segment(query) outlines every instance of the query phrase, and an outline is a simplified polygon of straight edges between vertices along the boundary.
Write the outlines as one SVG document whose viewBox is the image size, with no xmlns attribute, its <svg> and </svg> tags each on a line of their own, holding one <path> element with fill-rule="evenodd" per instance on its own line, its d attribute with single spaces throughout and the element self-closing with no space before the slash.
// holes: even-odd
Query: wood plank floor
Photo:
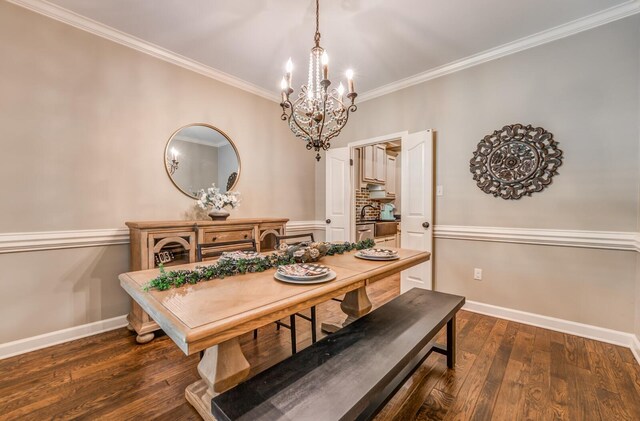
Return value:
<svg viewBox="0 0 640 421">
<path fill-rule="evenodd" d="M 458 362 L 455 370 L 447 370 L 445 356 L 433 354 L 414 373 L 376 417 L 377 421 L 392 420 L 640 420 L 640 367 L 628 349 L 530 326 L 463 311 L 458 315 Z M 137 345 L 132 334 L 124 328 L 0 361 L 0 420 L 96 419 L 113 420 L 198 420 L 198 415 L 184 399 L 184 387 L 198 379 L 196 368 L 198 356 L 185 357 L 167 336 L 162 336 L 145 345 Z M 251 364 L 252 375 L 290 356 L 289 332 L 270 325 L 260 329 L 257 342 L 248 334 L 241 338 L 242 348 Z M 374 284 L 369 291 L 375 308 L 399 294 L 398 276 Z M 344 318 L 337 302 L 331 301 L 318 306 L 318 320 Z M 309 323 L 298 319 L 298 344 L 301 349 L 310 344 Z"/>
</svg>

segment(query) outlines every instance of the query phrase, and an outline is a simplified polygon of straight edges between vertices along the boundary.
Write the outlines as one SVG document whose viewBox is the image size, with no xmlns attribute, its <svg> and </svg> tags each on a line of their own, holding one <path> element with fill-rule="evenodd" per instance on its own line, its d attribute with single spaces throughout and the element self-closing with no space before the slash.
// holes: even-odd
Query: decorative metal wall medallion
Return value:
<svg viewBox="0 0 640 421">
<path fill-rule="evenodd" d="M 558 173 L 557 169 L 562 163 L 562 152 L 559 148 L 551 133 L 540 127 L 535 128 L 530 125 L 514 124 L 495 131 L 491 134 L 486 136 L 479 142 L 470 162 L 470 170 L 479 188 L 488 194 L 505 199 L 519 199 L 523 196 L 529 196 L 534 192 L 540 192 L 552 182 L 552 177 Z"/>
</svg>

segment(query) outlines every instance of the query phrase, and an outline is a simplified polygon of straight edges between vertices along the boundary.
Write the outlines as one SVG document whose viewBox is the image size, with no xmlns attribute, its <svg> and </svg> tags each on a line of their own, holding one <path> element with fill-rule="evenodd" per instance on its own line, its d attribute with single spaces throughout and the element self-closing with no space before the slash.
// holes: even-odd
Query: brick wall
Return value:
<svg viewBox="0 0 640 421">
<path fill-rule="evenodd" d="M 378 219 L 380 214 L 379 209 L 379 203 L 369 199 L 369 191 L 365 186 L 364 188 L 356 189 L 356 220 L 359 221 L 360 219 L 360 213 L 363 206 L 368 205 L 372 205 L 377 209 L 367 208 L 365 211 L 365 219 Z"/>
</svg>

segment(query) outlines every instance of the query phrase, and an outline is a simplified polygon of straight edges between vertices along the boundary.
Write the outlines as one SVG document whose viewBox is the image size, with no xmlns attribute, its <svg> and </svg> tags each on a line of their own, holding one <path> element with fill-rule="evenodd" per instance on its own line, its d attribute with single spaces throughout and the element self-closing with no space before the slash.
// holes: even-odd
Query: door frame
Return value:
<svg viewBox="0 0 640 421">
<path fill-rule="evenodd" d="M 371 138 L 350 142 L 346 145 L 349 149 L 350 158 L 354 163 L 355 157 L 354 149 L 357 147 L 393 141 L 399 142 L 402 148 L 402 138 L 410 133 L 407 131 L 401 131 Z M 355 165 L 351 165 L 351 190 L 352 190 L 350 207 L 349 211 L 350 215 L 351 227 L 350 237 L 352 242 L 356 240 L 356 225 L 355 204 L 355 191 L 357 176 L 355 173 Z M 402 184 L 402 178 L 401 181 L 401 186 Z"/>
</svg>

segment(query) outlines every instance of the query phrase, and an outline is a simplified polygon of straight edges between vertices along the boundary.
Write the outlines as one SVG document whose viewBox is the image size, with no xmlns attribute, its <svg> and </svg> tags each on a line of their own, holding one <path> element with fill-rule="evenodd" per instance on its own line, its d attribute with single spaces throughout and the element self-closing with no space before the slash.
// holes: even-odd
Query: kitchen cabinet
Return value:
<svg viewBox="0 0 640 421">
<path fill-rule="evenodd" d="M 376 180 L 382 184 L 386 182 L 386 148 L 384 145 L 375 145 L 375 169 L 376 167 L 375 176 Z"/>
<path fill-rule="evenodd" d="M 386 157 L 386 185 L 385 183 L 386 191 L 387 196 L 395 197 L 396 193 L 396 156 L 391 155 L 387 154 Z"/>
<path fill-rule="evenodd" d="M 385 184 L 387 174 L 386 147 L 383 145 L 368 145 L 361 148 L 361 160 L 360 164 L 361 180 L 363 183 L 376 184 Z"/>
<path fill-rule="evenodd" d="M 375 150 L 373 145 L 364 146 L 361 150 L 361 178 L 363 183 L 377 183 L 375 176 Z"/>
<path fill-rule="evenodd" d="M 398 247 L 397 241 L 397 235 L 391 235 L 393 236 L 388 236 L 375 238 L 376 247 L 389 247 L 393 248 Z"/>
</svg>

